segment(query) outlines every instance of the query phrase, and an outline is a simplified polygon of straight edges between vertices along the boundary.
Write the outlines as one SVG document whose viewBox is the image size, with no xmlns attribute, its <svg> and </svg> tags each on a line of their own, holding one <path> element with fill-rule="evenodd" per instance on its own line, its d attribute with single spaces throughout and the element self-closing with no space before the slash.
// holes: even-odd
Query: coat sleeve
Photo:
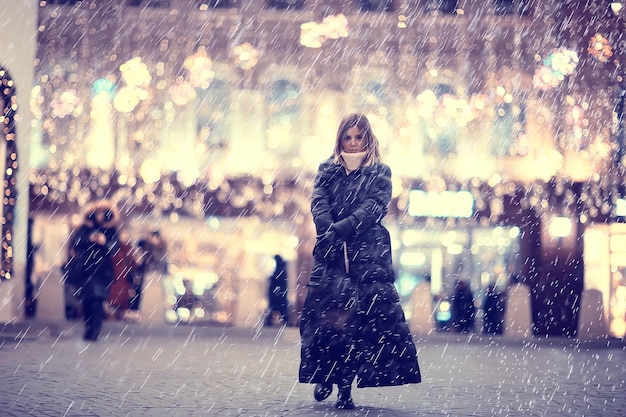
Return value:
<svg viewBox="0 0 626 417">
<path fill-rule="evenodd" d="M 311 211 L 316 229 L 316 233 L 318 237 L 325 235 L 330 229 L 334 221 L 332 214 L 328 188 L 331 175 L 328 171 L 328 161 L 321 163 L 314 181 L 311 203 Z"/>
<path fill-rule="evenodd" d="M 329 261 L 336 259 L 339 255 L 340 240 L 332 228 L 334 218 L 332 213 L 329 189 L 329 185 L 334 175 L 337 171 L 329 160 L 321 164 L 314 182 L 311 205 L 311 210 L 316 230 L 316 243 L 313 252 L 314 258 L 320 261 L 324 260 Z"/>
<path fill-rule="evenodd" d="M 333 225 L 333 228 L 340 237 L 347 238 L 353 235 L 368 231 L 370 227 L 379 222 L 387 213 L 391 200 L 392 189 L 391 174 L 391 169 L 385 164 L 380 164 L 379 169 L 365 189 L 366 196 L 364 200 L 354 211 L 351 215 Z"/>
</svg>

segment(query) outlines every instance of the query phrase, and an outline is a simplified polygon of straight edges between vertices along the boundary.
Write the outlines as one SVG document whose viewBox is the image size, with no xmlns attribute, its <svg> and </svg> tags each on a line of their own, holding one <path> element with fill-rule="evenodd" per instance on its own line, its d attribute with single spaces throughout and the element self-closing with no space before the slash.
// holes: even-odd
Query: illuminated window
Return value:
<svg viewBox="0 0 626 417">
<path fill-rule="evenodd" d="M 48 4 L 53 4 L 55 3 L 60 5 L 69 4 L 75 4 L 81 2 L 81 0 L 49 0 L 45 2 Z"/>
<path fill-rule="evenodd" d="M 268 8 L 284 10 L 293 10 L 302 9 L 304 5 L 305 1 L 303 0 L 268 0 L 267 3 Z"/>
<path fill-rule="evenodd" d="M 384 86 L 380 82 L 370 81 L 364 85 L 362 90 L 360 99 L 362 104 L 369 109 L 375 109 L 381 105 L 384 105 L 386 101 L 386 94 Z"/>
<path fill-rule="evenodd" d="M 233 6 L 234 0 L 199 0 L 198 4 L 198 8 L 201 10 L 205 10 L 213 8 L 228 8 Z"/>
<path fill-rule="evenodd" d="M 456 153 L 461 133 L 464 123 L 463 119 L 457 109 L 462 107 L 461 100 L 452 86 L 444 83 L 439 83 L 417 95 L 418 105 L 423 118 L 422 129 L 424 140 L 424 151 L 429 154 L 442 156 Z"/>
<path fill-rule="evenodd" d="M 526 153 L 524 144 L 522 143 L 525 139 L 526 123 L 525 107 L 524 103 L 509 103 L 505 102 L 497 105 L 495 119 L 492 126 L 491 133 L 491 150 L 493 155 L 498 156 L 520 156 Z"/>
<path fill-rule="evenodd" d="M 494 0 L 494 14 L 499 15 L 513 15 L 526 16 L 530 14 L 530 0 Z"/>
<path fill-rule="evenodd" d="M 472 195 L 469 191 L 461 191 L 455 192 L 449 191 L 437 192 L 427 192 L 420 190 L 411 190 L 409 193 L 409 207 L 408 209 L 409 215 L 417 217 L 445 217 L 468 218 L 473 215 L 474 207 L 474 199 Z"/>
<path fill-rule="evenodd" d="M 362 12 L 373 11 L 381 11 L 390 12 L 395 11 L 395 6 L 393 0 L 360 0 L 360 9 Z"/>
<path fill-rule="evenodd" d="M 268 85 L 265 102 L 267 113 L 266 138 L 266 147 L 271 152 L 287 155 L 296 155 L 300 144 L 298 140 L 293 140 L 299 136 L 298 130 L 301 124 L 300 118 L 301 108 L 301 90 L 299 85 L 291 81 L 284 79 L 280 79 Z"/>
<path fill-rule="evenodd" d="M 155 7 L 153 8 L 166 8 L 170 6 L 170 4 L 169 0 L 127 0 L 127 5 L 130 6 Z"/>
<path fill-rule="evenodd" d="M 454 14 L 456 13 L 458 1 L 456 0 L 428 0 L 426 3 L 426 10 L 430 12 L 439 12 L 445 14 Z"/>
<path fill-rule="evenodd" d="M 231 102 L 230 89 L 229 85 L 223 80 L 213 80 L 208 88 L 198 92 L 198 97 L 196 101 L 197 123 L 197 130 L 198 140 L 206 145 L 210 149 L 214 151 L 221 150 L 227 146 L 231 127 L 229 118 Z"/>
</svg>

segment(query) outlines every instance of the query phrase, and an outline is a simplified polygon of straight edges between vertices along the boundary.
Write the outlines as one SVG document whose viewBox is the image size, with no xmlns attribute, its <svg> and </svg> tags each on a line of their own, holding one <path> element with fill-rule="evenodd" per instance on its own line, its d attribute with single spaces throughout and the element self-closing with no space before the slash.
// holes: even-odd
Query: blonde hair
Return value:
<svg viewBox="0 0 626 417">
<path fill-rule="evenodd" d="M 342 148 L 342 140 L 346 133 L 349 129 L 356 126 L 360 130 L 366 141 L 366 155 L 362 164 L 365 166 L 370 166 L 377 162 L 382 162 L 382 160 L 379 149 L 379 142 L 372 130 L 370 122 L 364 114 L 358 113 L 354 113 L 348 115 L 342 119 L 338 128 L 334 151 L 334 162 L 346 166 L 341 156 Z"/>
</svg>

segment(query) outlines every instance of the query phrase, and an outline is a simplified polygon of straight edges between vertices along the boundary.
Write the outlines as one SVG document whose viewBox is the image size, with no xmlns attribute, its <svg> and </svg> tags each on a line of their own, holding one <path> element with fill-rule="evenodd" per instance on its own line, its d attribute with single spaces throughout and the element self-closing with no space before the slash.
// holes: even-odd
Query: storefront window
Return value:
<svg viewBox="0 0 626 417">
<path fill-rule="evenodd" d="M 396 283 L 402 301 L 408 311 L 412 311 L 411 301 L 413 297 L 413 292 L 419 284 L 424 282 L 429 284 L 435 309 L 448 308 L 457 280 L 464 281 L 468 284 L 476 299 L 478 308 L 488 285 L 493 284 L 500 291 L 504 290 L 509 283 L 519 281 L 519 267 L 516 263 L 516 255 L 519 251 L 519 237 L 520 231 L 518 227 L 504 227 L 457 229 L 445 229 L 442 222 L 441 227 L 393 229 L 393 234 L 399 237 L 398 252 L 394 255 L 397 260 L 398 276 Z M 446 311 L 434 311 L 434 315 L 445 321 L 451 319 Z M 440 328 L 446 328 L 445 323 L 440 323 Z"/>
</svg>

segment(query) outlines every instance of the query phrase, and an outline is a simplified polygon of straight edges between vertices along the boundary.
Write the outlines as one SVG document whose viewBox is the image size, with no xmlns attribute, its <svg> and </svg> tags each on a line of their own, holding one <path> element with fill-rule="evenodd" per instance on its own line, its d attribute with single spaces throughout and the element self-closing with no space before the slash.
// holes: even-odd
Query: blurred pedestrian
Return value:
<svg viewBox="0 0 626 417">
<path fill-rule="evenodd" d="M 141 271 L 140 295 L 137 301 L 139 309 L 138 312 L 134 312 L 136 320 L 159 323 L 164 322 L 165 318 L 165 298 L 163 284 L 163 279 L 169 272 L 169 264 L 167 256 L 167 242 L 163 237 L 159 230 L 154 230 L 149 232 L 143 240 L 141 245 L 143 249 L 140 253 Z"/>
<path fill-rule="evenodd" d="M 114 270 L 114 280 L 110 288 L 109 305 L 112 309 L 112 315 L 117 320 L 123 320 L 128 319 L 127 312 L 129 310 L 131 299 L 134 294 L 134 285 L 133 281 L 135 272 L 140 268 L 134 257 L 134 251 L 129 239 L 128 234 L 122 230 L 117 230 L 112 241 L 111 249 L 110 253 L 112 258 Z"/>
<path fill-rule="evenodd" d="M 112 204 L 105 199 L 91 204 L 85 209 L 83 222 L 70 238 L 70 257 L 66 265 L 67 273 L 67 279 L 76 287 L 76 295 L 82 302 L 83 318 L 85 324 L 84 341 L 96 341 L 100 334 L 105 314 L 103 303 L 109 298 L 110 286 L 114 278 L 113 264 L 110 252 L 114 234 L 114 229 L 117 222 L 117 213 Z"/>
<path fill-rule="evenodd" d="M 504 321 L 504 298 L 501 293 L 496 290 L 495 284 L 490 283 L 486 290 L 483 302 L 484 319 L 483 324 L 483 330 L 484 334 L 499 335 L 503 333 Z"/>
<path fill-rule="evenodd" d="M 134 255 L 136 267 L 131 273 L 129 279 L 131 288 L 128 313 L 127 318 L 129 321 L 138 322 L 141 317 L 140 312 L 143 288 L 144 277 L 147 269 L 147 263 L 149 259 L 149 251 L 147 239 L 142 238 L 137 243 L 136 251 Z"/>
<path fill-rule="evenodd" d="M 275 271 L 269 276 L 268 291 L 268 313 L 265 319 L 265 326 L 272 326 L 277 321 L 282 324 L 289 324 L 289 319 L 287 293 L 288 293 L 288 285 L 287 264 L 283 258 L 278 254 L 274 256 L 275 264 Z"/>
<path fill-rule="evenodd" d="M 457 280 L 455 286 L 454 292 L 451 298 L 452 328 L 455 331 L 461 333 L 469 333 L 474 331 L 476 310 L 474 302 L 474 297 L 468 282 L 464 280 Z"/>
<path fill-rule="evenodd" d="M 317 233 L 317 240 L 313 251 L 314 263 L 300 322 L 301 345 L 300 382 L 316 384 L 314 394 L 315 400 L 322 401 L 330 395 L 334 384 L 338 386 L 336 409 L 354 409 L 351 388 L 354 379 L 358 388 L 390 386 L 422 382 L 416 349 L 395 287 L 392 265 L 390 235 L 381 222 L 388 210 L 392 193 L 391 169 L 381 161 L 378 142 L 365 115 L 352 113 L 341 121 L 337 134 L 333 156 L 321 163 L 314 182 L 311 209 Z"/>
</svg>

